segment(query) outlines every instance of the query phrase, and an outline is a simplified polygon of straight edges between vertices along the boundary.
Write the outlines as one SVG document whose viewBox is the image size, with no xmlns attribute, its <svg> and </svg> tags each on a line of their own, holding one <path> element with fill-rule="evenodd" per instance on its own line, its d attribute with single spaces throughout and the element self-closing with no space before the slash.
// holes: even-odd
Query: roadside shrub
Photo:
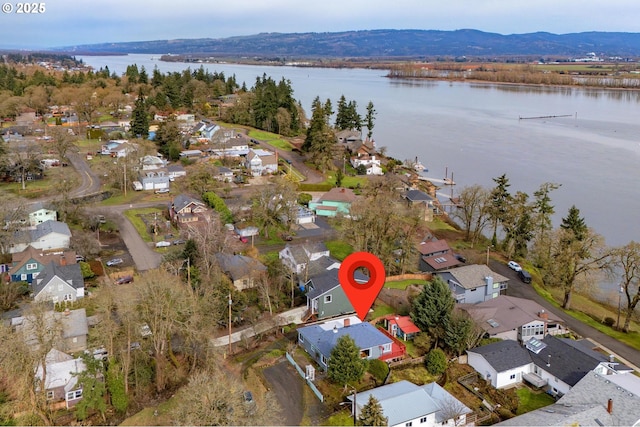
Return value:
<svg viewBox="0 0 640 427">
<path fill-rule="evenodd" d="M 299 191 L 320 192 L 324 192 L 329 191 L 333 188 L 332 184 L 306 184 L 302 183 L 298 185 L 298 187 Z"/>
<path fill-rule="evenodd" d="M 616 321 L 614 318 L 610 317 L 605 317 L 605 318 L 603 321 L 604 324 L 609 327 L 613 327 L 616 322 Z"/>
<path fill-rule="evenodd" d="M 213 192 L 205 192 L 202 197 L 204 202 L 210 207 L 216 210 L 220 215 L 223 223 L 233 223 L 233 216 L 231 212 L 227 206 L 222 198 Z"/>
<path fill-rule="evenodd" d="M 425 366 L 428 371 L 433 375 L 437 375 L 441 374 L 446 371 L 447 365 L 447 359 L 445 354 L 443 350 L 437 348 L 430 351 L 425 360 Z"/>
<path fill-rule="evenodd" d="M 377 359 L 373 359 L 369 361 L 368 372 L 378 381 L 376 382 L 382 383 L 386 378 L 389 372 L 389 367 L 386 363 L 381 360 Z"/>
</svg>

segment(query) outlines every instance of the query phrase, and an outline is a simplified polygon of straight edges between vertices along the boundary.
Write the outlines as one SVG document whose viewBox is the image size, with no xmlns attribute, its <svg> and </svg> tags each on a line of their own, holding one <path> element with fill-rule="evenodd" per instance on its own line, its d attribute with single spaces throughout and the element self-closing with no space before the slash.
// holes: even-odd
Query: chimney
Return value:
<svg viewBox="0 0 640 427">
<path fill-rule="evenodd" d="M 611 354 L 610 353 L 609 358 L 610 363 L 614 363 L 615 362 L 615 358 L 613 354 Z"/>
<path fill-rule="evenodd" d="M 344 321 L 343 326 L 346 327 L 350 326 L 350 318 L 345 318 Z"/>
<path fill-rule="evenodd" d="M 541 319 L 548 320 L 548 314 L 544 309 L 539 312 L 539 316 Z"/>
<path fill-rule="evenodd" d="M 335 327 L 334 325 L 333 332 L 335 335 L 338 331 L 337 324 Z"/>
<path fill-rule="evenodd" d="M 60 261 L 60 265 L 62 266 L 66 266 L 67 264 L 67 262 L 65 256 L 63 256 L 65 255 L 61 256 Z"/>
<path fill-rule="evenodd" d="M 549 353 L 548 357 L 548 361 L 546 366 L 549 367 L 550 367 L 550 364 L 551 356 Z"/>
<path fill-rule="evenodd" d="M 609 400 L 608 398 L 607 411 L 610 414 L 612 414 L 613 408 L 613 401 L 611 398 Z"/>
</svg>

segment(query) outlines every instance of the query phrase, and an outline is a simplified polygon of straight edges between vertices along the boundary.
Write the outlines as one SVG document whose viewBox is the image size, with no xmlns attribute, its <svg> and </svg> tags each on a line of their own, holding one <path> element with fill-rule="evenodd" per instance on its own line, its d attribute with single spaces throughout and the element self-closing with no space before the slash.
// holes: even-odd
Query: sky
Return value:
<svg viewBox="0 0 640 427">
<path fill-rule="evenodd" d="M 640 32 L 640 0 L 364 0 L 229 0 L 224 2 L 217 0 L 48 0 L 37 3 L 44 6 L 44 12 L 37 14 L 17 13 L 19 2 L 3 0 L 0 16 L 0 49 L 29 49 L 71 46 L 96 43 L 157 40 L 184 38 L 221 38 L 271 32 L 290 33 L 385 29 L 408 29 L 441 30 L 472 29 L 502 34 L 519 34 L 541 31 L 559 34 L 590 31 L 625 32 Z"/>
</svg>

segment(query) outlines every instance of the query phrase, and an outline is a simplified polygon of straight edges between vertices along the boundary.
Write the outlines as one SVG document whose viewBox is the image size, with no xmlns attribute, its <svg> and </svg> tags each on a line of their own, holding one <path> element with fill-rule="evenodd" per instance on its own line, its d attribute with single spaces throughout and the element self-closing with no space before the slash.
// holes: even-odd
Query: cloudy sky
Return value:
<svg viewBox="0 0 640 427">
<path fill-rule="evenodd" d="M 43 0 L 45 11 L 40 14 L 17 14 L 18 2 L 1 0 L 3 10 L 0 14 L 0 48 L 24 48 L 55 47 L 106 42 L 116 42 L 184 38 L 219 38 L 268 32 L 326 32 L 375 29 L 416 29 L 453 30 L 467 28 L 503 34 L 515 34 L 542 31 L 560 34 L 589 31 L 607 31 L 640 32 L 640 0 L 344 0 L 173 0 Z"/>
</svg>

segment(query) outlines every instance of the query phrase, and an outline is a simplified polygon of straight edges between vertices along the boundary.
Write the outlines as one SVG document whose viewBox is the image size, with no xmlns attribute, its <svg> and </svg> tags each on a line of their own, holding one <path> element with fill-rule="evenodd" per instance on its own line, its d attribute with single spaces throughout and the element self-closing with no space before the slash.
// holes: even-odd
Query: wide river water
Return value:
<svg viewBox="0 0 640 427">
<path fill-rule="evenodd" d="M 442 179 L 447 171 L 457 184 L 454 193 L 463 187 L 475 184 L 493 188 L 492 179 L 506 173 L 511 183 L 510 192 L 523 191 L 531 195 L 543 182 L 554 182 L 563 185 L 551 194 L 556 209 L 555 226 L 573 204 L 578 207 L 587 224 L 605 237 L 608 245 L 616 246 L 640 240 L 640 97 L 640 91 L 542 87 L 454 82 L 388 79 L 384 70 L 310 68 L 221 64 L 202 64 L 206 69 L 236 76 L 237 81 L 251 87 L 263 73 L 278 81 L 283 77 L 291 82 L 295 98 L 299 100 L 309 116 L 312 101 L 317 95 L 323 100 L 330 99 L 335 107 L 341 95 L 356 102 L 363 117 L 366 104 L 372 100 L 377 112 L 373 136 L 378 147 L 385 146 L 389 155 L 402 160 L 418 158 L 429 170 L 425 176 Z M 106 66 L 120 76 L 131 63 L 145 67 L 149 75 L 156 66 L 161 72 L 180 71 L 188 67 L 199 68 L 200 64 L 166 63 L 151 55 L 87 56 L 82 60 L 96 69 Z M 615 284 L 602 284 L 603 295 L 610 297 Z M 521 120 L 520 117 L 565 116 L 559 117 Z M 441 192 L 449 194 L 450 190 L 444 187 Z"/>
</svg>

